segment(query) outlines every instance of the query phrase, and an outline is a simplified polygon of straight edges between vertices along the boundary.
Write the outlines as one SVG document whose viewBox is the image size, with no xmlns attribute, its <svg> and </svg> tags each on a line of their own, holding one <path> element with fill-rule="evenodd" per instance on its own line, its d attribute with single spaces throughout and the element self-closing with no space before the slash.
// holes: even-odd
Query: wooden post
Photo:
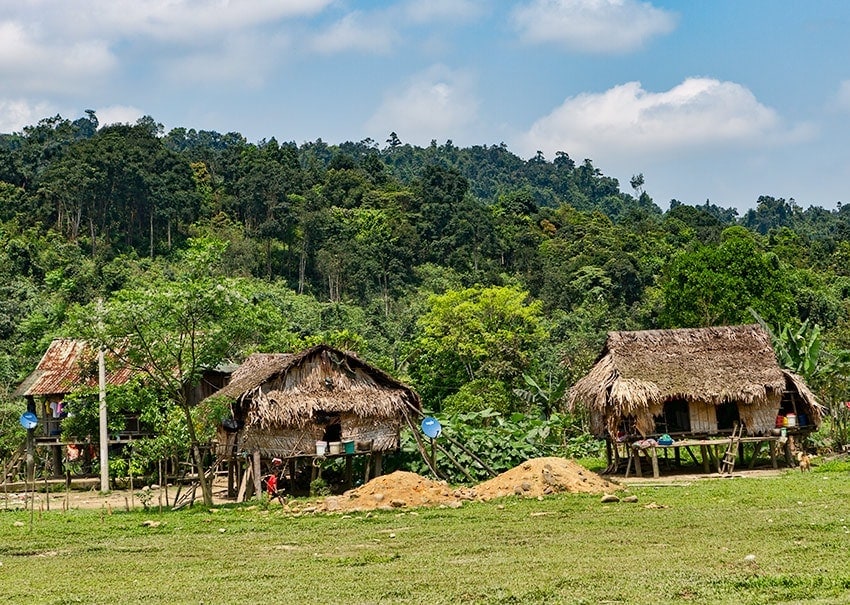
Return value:
<svg viewBox="0 0 850 605">
<path fill-rule="evenodd" d="M 793 437 L 789 435 L 786 440 L 784 446 L 784 450 L 786 465 L 789 467 L 793 467 L 792 447 L 793 443 Z"/>
<path fill-rule="evenodd" d="M 642 477 L 642 472 L 640 458 L 640 449 L 632 447 L 632 454 L 634 459 L 635 465 L 635 472 L 637 477 Z"/>
<path fill-rule="evenodd" d="M 657 454 L 657 448 L 653 446 L 650 449 L 651 458 L 653 474 L 653 478 L 658 478 L 660 474 L 659 469 Z"/>
<path fill-rule="evenodd" d="M 773 469 L 777 469 L 778 467 L 776 452 L 776 440 L 769 440 L 769 449 L 771 464 Z"/>
<path fill-rule="evenodd" d="M 345 459 L 345 480 L 347 488 L 351 488 L 353 484 L 352 480 L 353 464 L 353 455 L 347 455 Z"/>
<path fill-rule="evenodd" d="M 376 477 L 381 476 L 383 472 L 382 467 L 382 452 L 378 451 L 379 452 L 374 452 L 374 459 L 373 457 L 374 465 L 374 476 Z"/>
<path fill-rule="evenodd" d="M 704 473 L 708 474 L 710 471 L 709 463 L 708 446 L 704 445 L 700 445 L 702 464 Z"/>
<path fill-rule="evenodd" d="M 254 476 L 253 479 L 255 494 L 259 498 L 262 492 L 262 487 L 261 480 L 262 482 L 261 469 L 261 455 L 259 450 L 255 450 L 253 453 L 253 472 Z"/>
<path fill-rule="evenodd" d="M 51 450 L 53 462 L 53 478 L 63 478 L 62 459 L 62 448 L 59 444 L 51 446 Z"/>
</svg>

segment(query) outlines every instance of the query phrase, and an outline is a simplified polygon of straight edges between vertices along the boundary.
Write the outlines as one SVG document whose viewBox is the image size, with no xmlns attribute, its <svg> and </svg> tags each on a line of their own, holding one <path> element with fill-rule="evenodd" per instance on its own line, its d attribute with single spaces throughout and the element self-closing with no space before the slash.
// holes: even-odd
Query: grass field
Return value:
<svg viewBox="0 0 850 605">
<path fill-rule="evenodd" d="M 171 513 L 82 510 L 36 514 L 31 528 L 29 512 L 0 510 L 0 599 L 7 603 L 316 603 L 340 605 L 381 603 L 850 603 L 850 464 L 837 462 L 806 474 L 790 471 L 775 478 L 698 480 L 689 485 L 632 488 L 638 503 L 601 504 L 599 496 L 559 495 L 540 500 L 507 499 L 452 508 L 296 517 L 283 515 L 278 507 L 224 507 L 208 511 L 198 508 Z"/>
</svg>

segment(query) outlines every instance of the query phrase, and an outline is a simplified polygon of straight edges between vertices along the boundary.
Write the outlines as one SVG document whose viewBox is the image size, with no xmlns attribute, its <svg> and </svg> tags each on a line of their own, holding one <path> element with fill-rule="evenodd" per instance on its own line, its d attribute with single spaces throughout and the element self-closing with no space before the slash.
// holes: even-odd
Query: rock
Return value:
<svg viewBox="0 0 850 605">
<path fill-rule="evenodd" d="M 514 494 L 516 495 L 520 495 L 520 496 L 524 494 L 524 491 L 522 487 L 518 485 L 514 487 Z"/>
<path fill-rule="evenodd" d="M 521 489 L 524 491 L 530 491 L 532 487 L 532 485 L 528 482 L 523 482 L 521 485 Z"/>
<path fill-rule="evenodd" d="M 753 554 L 749 554 L 744 557 L 744 561 L 748 563 L 754 563 L 757 557 Z"/>
<path fill-rule="evenodd" d="M 613 494 L 604 494 L 601 499 L 601 503 L 612 503 L 619 502 L 620 498 L 617 496 Z"/>
<path fill-rule="evenodd" d="M 390 501 L 390 505 L 395 508 L 398 508 L 405 507 L 407 504 L 404 500 L 396 499 Z"/>
<path fill-rule="evenodd" d="M 162 524 L 161 523 L 160 521 L 148 520 L 144 520 L 141 525 L 145 527 L 151 527 L 153 528 L 158 527 Z"/>
<path fill-rule="evenodd" d="M 630 495 L 623 498 L 622 497 L 622 502 L 631 503 L 639 502 L 638 501 L 638 496 L 634 495 Z"/>
<path fill-rule="evenodd" d="M 383 493 L 377 493 L 373 495 L 374 500 L 377 502 L 382 502 L 385 498 L 385 497 Z"/>
</svg>

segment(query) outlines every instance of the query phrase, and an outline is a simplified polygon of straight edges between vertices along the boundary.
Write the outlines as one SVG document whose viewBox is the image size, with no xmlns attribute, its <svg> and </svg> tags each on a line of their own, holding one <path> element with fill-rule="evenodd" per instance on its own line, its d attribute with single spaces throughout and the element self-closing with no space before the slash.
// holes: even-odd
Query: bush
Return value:
<svg viewBox="0 0 850 605">
<path fill-rule="evenodd" d="M 575 419 L 571 415 L 554 414 L 547 420 L 523 414 L 503 415 L 491 409 L 478 412 L 457 413 L 439 418 L 444 431 L 437 441 L 438 445 L 448 450 L 457 461 L 476 482 L 490 478 L 488 471 L 462 448 L 470 451 L 498 473 L 508 470 L 529 459 L 548 456 L 575 457 L 594 457 L 600 454 L 602 443 L 576 427 Z M 407 470 L 425 475 L 430 471 L 419 450 L 414 436 L 408 431 L 403 431 L 400 453 L 388 458 L 386 466 L 388 471 L 399 469 Z M 444 454 L 437 449 L 436 462 L 439 472 L 451 483 L 462 483 L 468 480 L 461 470 Z M 430 455 L 430 445 L 425 437 L 426 449 Z"/>
</svg>

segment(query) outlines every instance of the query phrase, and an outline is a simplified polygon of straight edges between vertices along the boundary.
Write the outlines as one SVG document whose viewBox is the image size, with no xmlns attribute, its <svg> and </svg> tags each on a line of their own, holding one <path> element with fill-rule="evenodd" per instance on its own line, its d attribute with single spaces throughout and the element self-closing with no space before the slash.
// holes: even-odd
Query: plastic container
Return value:
<svg viewBox="0 0 850 605">
<path fill-rule="evenodd" d="M 355 440 L 342 440 L 343 449 L 345 454 L 355 454 Z"/>
<path fill-rule="evenodd" d="M 333 455 L 342 453 L 342 443 L 338 441 L 329 442 L 329 452 Z"/>
<path fill-rule="evenodd" d="M 328 443 L 325 441 L 316 441 L 316 455 L 320 456 L 324 456 L 326 454 Z"/>
<path fill-rule="evenodd" d="M 808 423 L 808 419 L 806 415 L 804 414 L 798 414 L 797 418 L 797 422 L 798 426 L 806 426 Z"/>
<path fill-rule="evenodd" d="M 797 417 L 795 413 L 791 413 L 789 412 L 786 416 L 787 422 L 787 426 L 789 427 L 793 427 L 797 426 Z"/>
<path fill-rule="evenodd" d="M 781 415 L 777 415 L 775 422 L 775 426 L 776 428 L 780 428 L 784 426 L 785 424 L 785 417 Z"/>
</svg>

